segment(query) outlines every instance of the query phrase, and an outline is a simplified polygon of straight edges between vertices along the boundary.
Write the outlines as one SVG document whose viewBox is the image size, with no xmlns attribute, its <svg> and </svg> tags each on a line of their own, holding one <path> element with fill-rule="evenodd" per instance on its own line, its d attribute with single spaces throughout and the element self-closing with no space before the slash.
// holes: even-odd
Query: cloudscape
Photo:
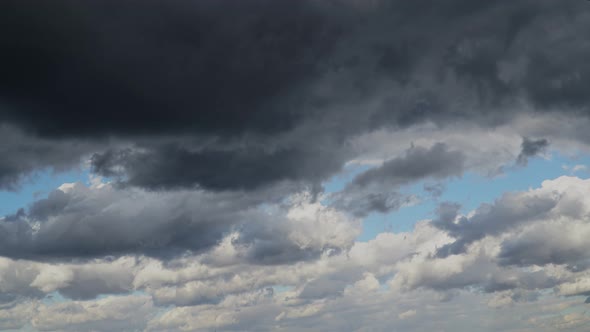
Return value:
<svg viewBox="0 0 590 332">
<path fill-rule="evenodd" d="M 590 2 L 581 0 L 240 0 L 54 0 L 4 0 L 0 6 L 0 331 L 501 331 L 590 331 Z"/>
</svg>

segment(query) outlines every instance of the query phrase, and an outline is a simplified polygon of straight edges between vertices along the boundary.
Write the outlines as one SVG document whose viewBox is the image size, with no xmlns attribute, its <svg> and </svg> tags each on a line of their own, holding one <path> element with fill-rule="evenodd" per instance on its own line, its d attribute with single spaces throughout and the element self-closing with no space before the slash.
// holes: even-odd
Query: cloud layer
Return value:
<svg viewBox="0 0 590 332">
<path fill-rule="evenodd" d="M 117 0 L 103 2 L 11 0 L 0 3 L 0 51 L 0 190 L 17 192 L 40 173 L 87 170 L 90 178 L 52 188 L 0 219 L 0 329 L 55 331 L 318 331 L 414 331 L 439 330 L 525 331 L 586 330 L 590 322 L 590 265 L 589 246 L 590 180 L 581 178 L 590 148 L 588 37 L 590 9 L 585 1 L 516 0 L 508 2 L 371 0 L 299 1 L 254 0 L 152 1 Z M 505 192 L 490 202 L 445 201 L 450 183 L 485 178 L 488 185 L 515 172 L 523 173 L 554 158 L 575 159 L 576 166 L 562 165 L 570 176 L 549 175 L 528 190 L 501 189 Z M 370 224 L 381 217 L 398 229 L 397 219 L 412 219 L 408 229 L 373 231 Z M 469 190 L 486 191 L 485 185 L 473 182 Z M 424 211 L 420 221 L 407 207 Z"/>
<path fill-rule="evenodd" d="M 341 170 L 342 165 L 356 156 L 348 149 L 351 138 L 381 128 L 400 128 L 431 121 L 443 127 L 463 120 L 486 127 L 511 122 L 516 114 L 554 114 L 558 111 L 586 119 L 587 102 L 583 88 L 586 77 L 584 30 L 588 13 L 586 4 L 577 0 L 557 5 L 552 1 L 518 1 L 507 4 L 473 5 L 461 0 L 448 2 L 420 1 L 408 6 L 404 1 L 375 1 L 369 6 L 353 1 L 330 3 L 307 1 L 285 4 L 262 0 L 248 1 L 238 5 L 224 1 L 206 1 L 195 4 L 180 1 L 135 3 L 129 0 L 97 4 L 63 0 L 50 5 L 39 2 L 4 1 L 2 11 L 7 27 L 1 37 L 6 51 L 0 93 L 2 103 L 1 122 L 24 130 L 39 151 L 49 143 L 55 150 L 50 156 L 39 154 L 35 164 L 21 164 L 1 171 L 2 186 L 16 186 L 20 177 L 40 167 L 64 167 L 79 157 L 97 154 L 91 159 L 96 173 L 110 176 L 119 175 L 126 184 L 155 189 L 200 187 L 214 190 L 251 189 L 283 181 L 318 183 Z M 98 146 L 73 150 L 64 147 L 87 140 Z M 523 147 L 522 164 L 539 138 Z M 5 160 L 12 152 L 2 151 Z"/>
<path fill-rule="evenodd" d="M 298 220 L 298 228 L 286 237 L 302 248 L 348 247 L 343 251 L 326 250 L 313 260 L 287 261 L 270 265 L 263 261 L 254 261 L 253 243 L 268 248 L 260 237 L 249 244 L 239 240 L 240 232 L 228 233 L 216 246 L 205 252 L 176 258 L 165 263 L 158 258 L 135 256 L 90 260 L 83 263 L 56 263 L 1 259 L 0 270 L 5 315 L 13 315 L 7 321 L 16 326 L 31 318 L 34 327 L 61 330 L 59 316 L 63 314 L 84 330 L 88 324 L 99 324 L 102 316 L 108 323 L 92 329 L 107 330 L 111 326 L 137 327 L 152 330 L 207 330 L 211 328 L 251 330 L 272 330 L 280 327 L 293 330 L 331 317 L 327 325 L 336 331 L 342 320 L 350 323 L 355 320 L 356 329 L 385 329 L 394 325 L 420 331 L 428 326 L 426 321 L 419 323 L 414 319 L 427 317 L 436 318 L 441 325 L 450 326 L 445 314 L 475 303 L 500 310 L 516 307 L 528 316 L 528 321 L 508 320 L 505 327 L 533 326 L 550 331 L 562 325 L 583 326 L 589 320 L 582 310 L 576 317 L 558 313 L 577 308 L 585 301 L 576 297 L 590 294 L 588 252 L 585 237 L 590 203 L 587 198 L 588 181 L 573 177 L 562 177 L 542 183 L 541 188 L 507 194 L 492 205 L 481 207 L 471 213 L 470 221 L 454 216 L 456 228 L 442 227 L 443 210 L 440 218 L 418 222 L 412 231 L 401 233 L 386 232 L 367 242 L 353 242 L 345 235 L 351 223 L 313 205 L 297 205 L 287 215 Z M 508 218 L 504 224 L 496 225 L 499 210 L 505 214 L 532 216 L 518 221 Z M 56 293 L 73 300 L 69 302 L 44 303 L 39 300 Z M 463 252 L 444 256 L 438 255 L 445 246 L 455 246 L 460 240 Z M 396 322 L 384 317 L 382 307 L 395 303 Z M 327 234 L 338 234 L 341 238 L 324 237 L 321 226 L 324 218 L 336 218 L 326 222 Z M 156 316 L 157 306 L 173 304 L 176 308 Z M 478 225 L 483 230 L 474 237 L 467 224 Z M 488 315 L 474 310 L 473 314 L 485 320 Z M 112 305 L 122 309 L 121 313 L 110 312 Z M 313 233 L 303 233 L 308 221 Z M 558 301 L 547 294 L 567 297 Z M 543 310 L 557 316 L 550 320 Z M 488 330 L 501 330 L 502 326 L 494 325 Z M 126 309 L 134 306 L 143 308 L 139 311 Z M 536 204 L 545 199 L 553 204 Z M 108 296 L 94 300 L 99 294 Z"/>
</svg>

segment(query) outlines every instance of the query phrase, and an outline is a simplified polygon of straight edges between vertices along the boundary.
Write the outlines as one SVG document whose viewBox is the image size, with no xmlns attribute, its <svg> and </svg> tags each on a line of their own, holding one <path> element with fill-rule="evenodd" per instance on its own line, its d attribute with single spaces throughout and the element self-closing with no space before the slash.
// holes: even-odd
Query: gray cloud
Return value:
<svg viewBox="0 0 590 332">
<path fill-rule="evenodd" d="M 545 151 L 549 145 L 549 143 L 546 139 L 542 139 L 534 140 L 524 137 L 521 146 L 521 152 L 517 158 L 517 163 L 522 166 L 526 166 L 530 157 L 533 157 Z"/>
<path fill-rule="evenodd" d="M 93 257 L 105 255 L 126 253 L 139 250 L 154 251 L 170 246 L 172 250 L 192 249 L 197 250 L 210 247 L 215 244 L 232 222 L 231 218 L 241 218 L 235 210 L 227 213 L 225 219 L 218 215 L 196 221 L 197 211 L 186 205 L 190 195 L 179 194 L 163 198 L 148 195 L 141 197 L 149 206 L 132 204 L 132 193 L 120 193 L 112 192 L 86 193 L 82 191 L 63 195 L 54 193 L 46 200 L 41 201 L 38 205 L 49 206 L 56 210 L 46 210 L 33 206 L 30 220 L 25 219 L 2 222 L 2 254 L 9 257 L 59 257 Z M 54 205 L 50 202 L 54 199 L 58 200 Z M 40 211 L 49 212 L 41 216 Z"/>
<path fill-rule="evenodd" d="M 461 151 L 450 150 L 444 143 L 438 143 L 429 148 L 413 146 L 406 151 L 404 155 L 384 162 L 381 166 L 370 169 L 356 176 L 348 186 L 342 192 L 335 195 L 335 205 L 350 211 L 355 215 L 364 216 L 374 211 L 383 213 L 397 209 L 404 205 L 412 204 L 417 198 L 400 193 L 401 187 L 417 181 L 432 179 L 439 180 L 454 176 L 460 176 L 464 171 L 465 157 Z"/>
<path fill-rule="evenodd" d="M 569 223 L 546 223 L 532 229 L 526 230 L 517 236 L 510 237 L 502 243 L 501 250 L 498 256 L 500 264 L 509 265 L 528 266 L 533 265 L 544 266 L 548 264 L 565 265 L 573 271 L 583 271 L 590 268 L 590 257 L 588 254 L 589 247 L 584 239 L 590 234 L 590 229 L 586 223 L 567 222 Z"/>
<path fill-rule="evenodd" d="M 167 248 L 174 250 L 197 250 L 212 247 L 235 224 L 255 217 L 249 209 L 257 204 L 255 199 L 241 199 L 229 200 L 227 205 L 213 203 L 223 201 L 224 197 L 197 192 L 178 192 L 167 194 L 161 194 L 136 191 L 119 191 L 108 186 L 101 188 L 88 188 L 81 184 L 76 184 L 72 190 L 56 190 L 46 198 L 33 203 L 27 216 L 13 221 L 5 221 L 1 222 L 2 238 L 1 252 L 4 256 L 15 257 L 49 258 L 54 257 L 90 257 L 144 251 L 154 254 L 166 254 L 160 250 Z"/>
<path fill-rule="evenodd" d="M 456 204 L 442 203 L 438 210 L 438 218 L 432 222 L 437 227 L 456 239 L 453 243 L 446 245 L 439 249 L 437 255 L 441 257 L 464 253 L 468 245 L 487 236 L 495 236 L 536 219 L 546 217 L 559 202 L 559 197 L 530 195 L 522 195 L 509 193 L 504 195 L 493 204 L 484 204 L 478 208 L 472 216 L 463 216 L 458 214 L 460 206 Z"/>
<path fill-rule="evenodd" d="M 588 267 L 585 242 L 581 239 L 588 230 L 586 223 L 588 212 L 585 196 L 586 180 L 565 176 L 552 180 L 545 181 L 541 188 L 520 192 L 508 192 L 491 204 L 483 204 L 467 216 L 459 214 L 460 204 L 444 203 L 439 206 L 438 217 L 432 221 L 432 225 L 445 232 L 455 240 L 438 249 L 437 256 L 442 257 L 465 253 L 468 246 L 489 236 L 494 237 L 505 235 L 498 258 L 499 263 L 506 265 L 527 265 L 566 264 L 571 270 L 584 270 Z"/>
<path fill-rule="evenodd" d="M 23 260 L 15 260 L 1 259 L 0 264 L 0 275 L 3 281 L 2 292 L 8 299 L 40 299 L 55 291 L 69 299 L 86 300 L 93 299 L 102 294 L 122 294 L 127 293 L 132 289 L 133 273 L 132 268 L 134 264 L 133 259 L 125 258 L 117 260 L 110 259 L 81 262 L 74 264 L 47 264 Z"/>
<path fill-rule="evenodd" d="M 413 147 L 407 150 L 406 156 L 387 161 L 381 166 L 377 168 L 369 170 L 355 177 L 351 185 L 352 186 L 364 187 L 377 184 L 387 186 L 396 187 L 410 183 L 414 181 L 430 177 L 436 179 L 446 178 L 450 176 L 458 176 L 463 172 L 464 162 L 464 155 L 459 151 L 449 151 L 447 147 L 444 143 L 438 143 L 428 149 L 421 147 Z"/>
<path fill-rule="evenodd" d="M 108 185 L 89 187 L 78 183 L 54 191 L 46 198 L 34 202 L 27 211 L 0 220 L 0 254 L 9 257 L 41 260 L 103 257 L 109 255 L 142 254 L 164 258 L 174 257 L 189 252 L 202 252 L 214 247 L 227 235 L 233 232 L 240 233 L 234 244 L 245 249 L 244 254 L 249 262 L 255 264 L 279 264 L 316 258 L 327 250 L 341 250 L 350 245 L 357 233 L 357 228 L 344 215 L 328 211 L 321 212 L 324 218 L 294 221 L 286 215 L 289 205 L 276 208 L 272 214 L 266 213 L 258 206 L 281 198 L 271 196 L 281 194 L 282 189 L 254 193 L 230 192 L 216 194 L 200 191 L 150 192 L 139 190 L 120 190 Z M 333 228 L 341 232 L 336 236 L 326 236 Z"/>
</svg>

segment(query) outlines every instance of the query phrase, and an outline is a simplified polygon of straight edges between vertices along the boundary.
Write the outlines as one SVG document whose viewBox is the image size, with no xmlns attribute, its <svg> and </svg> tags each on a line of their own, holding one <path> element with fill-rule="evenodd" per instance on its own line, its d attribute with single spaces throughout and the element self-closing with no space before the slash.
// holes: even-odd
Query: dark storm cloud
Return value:
<svg viewBox="0 0 590 332">
<path fill-rule="evenodd" d="M 82 141 L 60 140 L 50 140 L 31 137 L 14 128 L 0 125 L 0 190 L 16 190 L 21 182 L 26 179 L 26 175 L 31 173 L 37 170 L 46 169 L 57 172 L 71 169 L 73 167 L 77 167 L 81 161 L 81 156 L 97 148 L 97 144 L 92 144 Z"/>
<path fill-rule="evenodd" d="M 193 151 L 179 145 L 168 145 L 144 152 L 136 152 L 128 150 L 111 150 L 101 154 L 95 154 L 92 159 L 93 168 L 96 173 L 110 177 L 121 177 L 121 183 L 154 189 L 169 188 L 179 188 L 196 186 L 213 190 L 241 189 L 250 190 L 284 180 L 308 182 L 316 182 L 339 170 L 342 163 L 343 157 L 340 151 L 328 149 L 324 146 L 306 147 L 297 147 L 266 149 L 259 147 L 238 148 L 230 150 L 214 150 L 208 149 Z"/>
<path fill-rule="evenodd" d="M 524 137 L 521 146 L 521 152 L 517 158 L 517 162 L 519 165 L 526 166 L 530 157 L 533 157 L 545 151 L 549 145 L 549 143 L 546 139 L 542 139 L 534 140 Z"/>
<path fill-rule="evenodd" d="M 236 2 L 224 1 L 125 1 L 85 2 L 60 0 L 49 4 L 42 1 L 9 1 L 1 3 L 2 21 L 6 24 L 0 37 L 5 53 L 0 67 L 3 73 L 0 88 L 3 104 L 7 106 L 0 119 L 17 123 L 43 136 L 67 136 L 122 135 L 194 132 L 235 135 L 246 131 L 272 133 L 290 128 L 304 114 L 289 107 L 278 107 L 274 103 L 275 97 L 288 94 L 316 75 L 321 57 L 329 51 L 343 26 L 316 10 L 309 1 L 295 2 L 257 1 Z"/>
<path fill-rule="evenodd" d="M 464 172 L 465 155 L 460 151 L 452 151 L 443 143 L 438 143 L 429 148 L 419 147 L 414 146 L 407 150 L 405 155 L 386 161 L 380 166 L 366 171 L 356 176 L 343 192 L 338 194 L 335 204 L 350 211 L 354 214 L 360 216 L 365 216 L 373 211 L 385 213 L 391 210 L 397 209 L 405 204 L 410 204 L 413 197 L 401 194 L 399 191 L 402 186 L 418 181 L 429 179 L 442 179 L 454 176 L 459 176 Z"/>
<path fill-rule="evenodd" d="M 252 1 L 241 3 L 210 1 L 192 3 L 181 1 L 164 2 L 150 1 L 140 3 L 129 1 L 96 4 L 71 1 L 59 1 L 50 5 L 40 2 L 3 2 L 4 22 L 14 31 L 0 35 L 8 52 L 1 66 L 5 73 L 0 84 L 0 97 L 3 105 L 0 120 L 15 123 L 37 136 L 69 138 L 110 136 L 130 138 L 180 135 L 178 147 L 162 147 L 157 139 L 142 145 L 145 154 L 127 153 L 115 149 L 95 155 L 93 166 L 98 173 L 112 175 L 112 170 L 117 167 L 126 172 L 129 184 L 153 188 L 202 187 L 214 189 L 236 188 L 250 189 L 281 180 L 318 180 L 338 170 L 343 160 L 326 151 L 317 151 L 307 142 L 298 142 L 274 150 L 264 146 L 232 148 L 225 146 L 199 151 L 183 142 L 183 137 L 220 137 L 232 146 L 246 134 L 270 136 L 262 145 L 275 141 L 274 135 L 292 129 L 309 115 L 307 101 L 291 96 L 319 75 L 318 69 L 336 41 L 352 21 L 309 1 L 295 2 Z M 6 170 L 12 180 L 31 169 Z M 328 151 L 332 146 L 320 147 Z"/>
<path fill-rule="evenodd" d="M 371 4 L 343 0 L 338 2 L 249 0 L 237 3 L 228 1 L 94 1 L 2 1 L 1 8 L 3 57 L 0 66 L 0 121 L 17 125 L 33 135 L 46 138 L 91 139 L 108 136 L 140 147 L 141 153 L 121 153 L 116 144 L 106 156 L 102 147 L 94 160 L 97 172 L 104 174 L 117 170 L 130 184 L 152 188 L 204 187 L 213 189 L 252 188 L 283 180 L 318 182 L 338 170 L 347 158 L 343 151 L 349 138 L 380 127 L 407 126 L 429 120 L 442 125 L 461 119 L 488 126 L 510 120 L 516 101 L 524 101 L 541 110 L 574 110 L 576 115 L 586 114 L 587 100 L 584 90 L 590 68 L 585 60 L 588 48 L 584 32 L 587 24 L 588 6 L 581 1 L 556 2 L 524 0 L 481 4 L 463 0 L 445 1 L 376 1 Z M 7 172 L 10 184 L 34 169 L 52 163 L 41 155 L 35 164 Z M 190 142 L 219 138 L 219 144 L 213 148 L 194 147 L 184 141 L 188 136 Z M 174 137 L 178 147 L 162 148 L 161 136 Z M 238 143 L 245 138 L 257 140 L 256 145 Z M 367 109 L 368 100 L 378 100 Z M 305 167 L 293 167 L 295 160 Z M 326 150 L 317 153 L 319 144 Z"/>
</svg>

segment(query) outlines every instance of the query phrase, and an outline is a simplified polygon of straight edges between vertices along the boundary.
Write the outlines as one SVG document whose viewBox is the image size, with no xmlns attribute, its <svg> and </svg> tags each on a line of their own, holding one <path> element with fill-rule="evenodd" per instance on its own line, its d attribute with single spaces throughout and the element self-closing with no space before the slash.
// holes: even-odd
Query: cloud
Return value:
<svg viewBox="0 0 590 332">
<path fill-rule="evenodd" d="M 530 157 L 533 157 L 545 151 L 549 145 L 549 143 L 546 139 L 532 140 L 528 138 L 524 137 L 521 146 L 521 152 L 517 158 L 517 164 L 522 166 L 526 166 Z"/>
<path fill-rule="evenodd" d="M 541 266 L 549 264 L 567 264 L 568 267 L 574 270 L 584 270 L 590 268 L 589 259 L 587 253 L 588 247 L 583 239 L 589 235 L 590 228 L 587 224 L 578 222 L 566 221 L 568 222 L 560 222 L 546 223 L 530 229 L 525 229 L 522 233 L 503 242 L 501 251 L 499 258 L 502 264 L 526 266 L 535 265 Z"/>
<path fill-rule="evenodd" d="M 461 175 L 464 171 L 465 157 L 462 152 L 450 150 L 444 143 L 437 143 L 429 148 L 413 146 L 407 150 L 404 155 L 386 161 L 378 167 L 372 168 L 354 177 L 350 184 L 341 192 L 334 195 L 334 205 L 349 211 L 358 216 L 365 216 L 374 211 L 383 213 L 400 208 L 405 205 L 412 205 L 418 200 L 416 196 L 405 195 L 400 192 L 401 187 L 422 180 L 438 180 Z"/>
<path fill-rule="evenodd" d="M 146 296 L 140 296 L 131 295 L 120 297 L 107 297 L 94 301 L 75 301 L 63 303 L 57 303 L 49 305 L 41 304 L 36 307 L 36 313 L 31 321 L 31 325 L 35 328 L 41 331 L 50 331 L 55 330 L 72 331 L 87 330 L 100 331 L 125 330 L 141 328 L 145 326 L 145 319 L 156 314 L 156 312 L 150 297 Z"/>
<path fill-rule="evenodd" d="M 0 73 L 0 190 L 15 190 L 38 171 L 63 171 L 81 167 L 111 182 L 66 184 L 0 220 L 0 329 L 195 331 L 297 331 L 321 328 L 327 331 L 526 330 L 585 329 L 584 300 L 590 294 L 588 249 L 589 181 L 569 176 L 546 181 L 538 188 L 506 194 L 465 214 L 460 203 L 441 203 L 433 219 L 418 221 L 408 232 L 382 232 L 369 241 L 359 241 L 363 217 L 433 200 L 442 195 L 447 180 L 471 172 L 490 177 L 501 175 L 515 162 L 521 166 L 550 148 L 565 154 L 590 150 L 587 39 L 590 11 L 585 1 L 516 0 L 512 2 L 356 0 L 278 2 L 270 0 L 227 1 L 109 1 L 103 2 L 11 0 L 0 3 L 2 59 Z M 417 184 L 433 197 L 420 197 L 404 190 Z M 337 190 L 322 190 L 335 175 L 343 176 Z"/>
<path fill-rule="evenodd" d="M 441 248 L 456 241 L 457 230 L 440 229 L 440 222 L 457 219 L 454 207 L 440 211 L 438 219 L 418 222 L 409 232 L 379 234 L 375 239 L 364 242 L 353 241 L 359 233 L 353 221 L 346 221 L 342 213 L 317 203 L 309 203 L 309 194 L 292 197 L 286 224 L 262 233 L 254 226 L 246 236 L 238 227 L 209 249 L 164 260 L 139 254 L 110 258 L 78 260 L 67 262 L 0 259 L 0 292 L 7 295 L 0 311 L 14 327 L 31 320 L 36 328 L 63 329 L 60 317 L 71 316 L 76 329 L 89 329 L 208 330 L 212 328 L 235 330 L 296 330 L 325 321 L 327 330 L 341 330 L 345 327 L 383 329 L 394 327 L 406 330 L 422 330 L 431 324 L 449 326 L 448 314 L 472 316 L 476 325 L 489 318 L 488 310 L 517 312 L 529 318 L 560 312 L 582 305 L 589 290 L 587 269 L 572 268 L 572 264 L 586 259 L 584 240 L 585 217 L 590 209 L 587 200 L 587 180 L 569 177 L 546 181 L 540 188 L 503 195 L 489 210 L 480 208 L 470 213 L 472 221 L 497 220 L 474 217 L 483 212 L 501 208 L 512 212 L 494 216 L 512 216 L 517 205 L 524 211 L 537 205 L 521 203 L 532 198 L 561 197 L 550 211 L 532 219 L 495 228 L 481 227 L 490 231 L 483 237 L 475 237 L 462 253 L 443 257 L 436 254 Z M 252 254 L 253 247 L 268 248 L 271 233 L 288 248 L 295 242 L 303 252 L 315 248 L 319 254 L 313 259 L 280 259 L 273 261 Z M 490 329 L 527 328 L 542 321 L 510 320 L 501 322 L 488 322 Z M 544 243 L 546 248 L 510 251 L 513 243 Z M 47 302 L 47 296 L 57 292 L 68 301 Z M 51 215 L 56 210 L 38 209 L 36 215 Z M 72 185 L 63 187 L 64 195 L 70 190 L 82 190 Z M 23 315 L 19 316 L 11 308 L 20 306 Z M 139 306 L 144 311 L 126 310 L 130 306 Z M 114 306 L 122 311 L 116 315 L 109 310 Z M 268 207 L 267 213 L 272 214 L 277 207 Z M 561 231 L 561 236 L 555 237 L 554 228 Z M 239 236 L 245 236 L 251 241 L 239 241 Z M 386 314 L 383 307 L 391 308 Z"/>
<path fill-rule="evenodd" d="M 407 150 L 406 155 L 403 157 L 387 161 L 381 166 L 377 168 L 371 169 L 355 177 L 351 185 L 354 186 L 364 187 L 373 184 L 381 184 L 394 187 L 410 183 L 417 180 L 430 177 L 437 179 L 460 175 L 463 170 L 464 157 L 460 151 L 448 151 L 447 146 L 443 143 L 438 143 L 428 149 L 421 147 L 413 147 Z"/>
<path fill-rule="evenodd" d="M 398 317 L 403 320 L 404 319 L 408 319 L 413 317 L 417 314 L 416 310 L 409 310 L 399 314 Z"/>
<path fill-rule="evenodd" d="M 198 187 L 210 190 L 251 190 L 285 181 L 316 183 L 339 170 L 342 164 L 343 156 L 339 150 L 331 151 L 325 147 L 299 149 L 299 147 L 275 148 L 249 147 L 226 150 L 205 149 L 196 151 L 175 145 L 166 145 L 150 150 L 141 152 L 125 150 L 110 150 L 101 154 L 95 154 L 92 159 L 93 171 L 100 175 L 112 177 L 118 176 L 124 184 L 152 189 L 170 189 Z"/>
<path fill-rule="evenodd" d="M 534 222 L 552 221 L 561 218 L 579 220 L 588 212 L 584 196 L 586 191 L 585 187 L 587 180 L 564 176 L 553 180 L 544 181 L 541 188 L 519 193 L 506 193 L 491 205 L 485 204 L 481 206 L 469 216 L 458 215 L 459 205 L 445 203 L 440 206 L 438 212 L 439 216 L 432 224 L 452 236 L 457 240 L 439 249 L 438 255 L 444 257 L 449 255 L 463 253 L 469 244 L 482 239 L 487 236 L 497 236 L 507 232 L 516 230 Z M 506 243 L 505 256 L 510 251 L 516 253 L 520 252 L 527 256 L 523 251 L 525 247 L 515 247 L 516 243 Z M 543 228 L 536 228 L 534 232 L 540 232 Z M 514 251 L 509 249 L 514 246 Z M 557 254 L 551 250 L 552 254 Z"/>
<path fill-rule="evenodd" d="M 3 293 L 15 300 L 20 300 L 24 298 L 39 299 L 54 292 L 58 292 L 69 299 L 84 300 L 92 299 L 102 294 L 124 294 L 132 290 L 136 263 L 132 257 L 125 257 L 115 260 L 101 260 L 89 261 L 84 263 L 54 264 L 2 258 L 0 262 L 0 275 L 4 281 L 0 289 Z"/>
<path fill-rule="evenodd" d="M 304 194 L 292 198 L 291 205 L 287 202 L 284 208 L 277 204 L 267 206 L 266 212 L 258 206 L 269 202 L 267 190 L 259 196 L 251 194 L 246 196 L 239 192 L 217 194 L 200 191 L 150 192 L 138 189 L 117 189 L 109 184 L 97 184 L 89 187 L 78 183 L 63 186 L 49 194 L 47 198 L 34 202 L 27 212 L 0 221 L 1 254 L 12 258 L 51 259 L 99 258 L 111 255 L 144 254 L 163 258 L 181 255 L 187 252 L 203 252 L 215 247 L 225 237 L 237 231 L 233 244 L 248 249 L 243 253 L 252 264 L 274 264 L 314 258 L 328 250 L 340 250 L 349 247 L 359 232 L 358 222 L 337 211 L 322 206 L 318 203 L 310 203 L 311 197 Z M 335 230 L 337 235 L 327 235 Z"/>
<path fill-rule="evenodd" d="M 442 4 L 435 1 L 423 1 L 410 5 L 398 0 L 376 1 L 360 10 L 358 2 L 345 0 L 332 5 L 309 1 L 279 5 L 269 0 L 255 0 L 229 6 L 223 1 L 205 1 L 194 5 L 181 1 L 135 3 L 130 1 L 95 4 L 63 0 L 51 6 L 32 0 L 25 7 L 20 0 L 2 3 L 3 20 L 8 27 L 2 36 L 6 50 L 0 89 L 0 122 L 22 129 L 35 144 L 29 149 L 39 149 L 48 139 L 52 147 L 33 161 L 3 170 L 5 187 L 17 186 L 22 176 L 44 167 L 73 167 L 78 158 L 94 152 L 93 169 L 100 174 L 120 175 L 124 183 L 151 189 L 202 188 L 214 190 L 254 189 L 284 181 L 320 182 L 339 171 L 346 162 L 354 159 L 347 147 L 351 139 L 381 129 L 398 129 L 431 122 L 445 128 L 460 121 L 487 128 L 510 123 L 518 116 L 566 113 L 586 119 L 587 98 L 581 89 L 589 73 L 585 60 L 586 43 L 581 33 L 588 22 L 585 3 L 571 1 L 559 6 L 551 1 L 518 1 L 507 4 L 471 5 L 461 0 Z M 67 147 L 82 141 L 95 145 L 77 150 Z M 3 152 L 1 160 L 8 160 L 12 155 Z M 113 9 L 119 13 L 115 18 L 109 14 Z"/>
<path fill-rule="evenodd" d="M 22 327 L 27 323 L 34 312 L 34 306 L 32 306 L 30 302 L 22 302 L 8 308 L 3 308 L 0 311 L 0 328 L 5 330 L 18 329 Z"/>
<path fill-rule="evenodd" d="M 321 56 L 329 51 L 341 26 L 336 21 L 328 19 L 309 2 L 278 5 L 269 1 L 253 1 L 239 5 L 208 1 L 194 5 L 179 1 L 163 3 L 148 1 L 139 5 L 131 1 L 96 4 L 86 4 L 65 0 L 50 6 L 31 0 L 27 6 L 11 1 L 3 4 L 4 19 L 14 30 L 15 34 L 2 34 L 9 54 L 2 67 L 8 71 L 2 82 L 3 100 L 15 110 L 6 109 L 2 120 L 13 121 L 45 136 L 86 136 L 110 134 L 158 134 L 184 132 L 211 132 L 219 134 L 236 134 L 247 131 L 266 133 L 291 127 L 301 115 L 286 109 L 279 111 L 273 104 L 273 96 L 286 94 L 315 75 Z M 113 17 L 107 14 L 112 10 L 118 10 L 120 15 Z M 251 15 L 243 15 L 245 7 Z M 95 50 L 101 50 L 101 56 L 96 55 Z"/>
<path fill-rule="evenodd" d="M 206 204 L 206 196 L 199 193 L 178 192 L 167 195 L 138 191 L 118 191 L 109 185 L 91 188 L 79 183 L 67 189 L 59 189 L 51 193 L 48 197 L 33 204 L 27 217 L 12 221 L 2 221 L 3 239 L 1 249 L 2 254 L 11 257 L 51 258 L 92 257 L 127 253 L 139 250 L 156 250 L 170 246 L 182 250 L 192 249 L 197 250 L 213 246 L 232 223 L 246 217 L 248 211 L 241 211 L 243 202 L 236 202 L 233 208 L 225 207 L 225 212 L 217 214 L 215 210 L 222 212 L 212 204 L 206 207 L 201 204 L 202 214 L 194 211 L 200 208 L 189 203 L 196 201 Z M 214 213 L 206 218 L 206 211 Z M 200 234 L 201 239 L 194 236 Z"/>
<path fill-rule="evenodd" d="M 84 141 L 77 141 L 54 139 L 46 139 L 29 136 L 21 130 L 13 126 L 3 125 L 0 122 L 0 135 L 2 138 L 2 143 L 0 146 L 0 154 L 3 156 L 0 159 L 0 190 L 7 190 L 16 191 L 21 183 L 30 175 L 36 171 L 45 170 L 50 170 L 54 172 L 58 172 L 68 170 L 79 166 L 83 156 L 89 154 L 93 151 L 98 148 L 99 145 Z"/>
</svg>

